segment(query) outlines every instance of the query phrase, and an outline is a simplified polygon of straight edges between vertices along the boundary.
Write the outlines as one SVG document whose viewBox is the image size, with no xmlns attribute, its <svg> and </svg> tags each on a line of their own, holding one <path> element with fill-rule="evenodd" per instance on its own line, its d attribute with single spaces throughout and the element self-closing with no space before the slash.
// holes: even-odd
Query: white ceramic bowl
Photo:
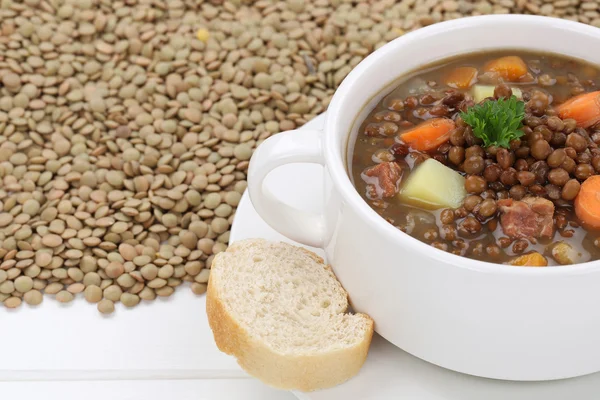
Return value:
<svg viewBox="0 0 600 400">
<path fill-rule="evenodd" d="M 535 16 L 502 15 L 466 18 L 437 24 L 403 36 L 384 46 L 365 59 L 345 79 L 335 94 L 329 108 L 324 132 L 312 131 L 286 132 L 266 140 L 257 150 L 250 164 L 249 191 L 256 210 L 273 228 L 292 239 L 310 245 L 323 247 L 336 274 L 349 293 L 354 309 L 373 316 L 377 332 L 402 349 L 429 362 L 457 371 L 485 377 L 515 380 L 549 380 L 577 376 L 600 371 L 600 261 L 572 266 L 543 268 L 517 268 L 477 261 L 440 251 L 405 234 L 385 221 L 359 196 L 348 177 L 346 158 L 347 145 L 357 134 L 358 125 L 375 103 L 391 90 L 389 84 L 404 74 L 441 59 L 471 52 L 504 49 L 521 49 L 558 53 L 600 64 L 600 29 L 569 21 Z M 263 179 L 274 167 L 293 162 L 319 163 L 325 167 L 325 181 L 313 183 L 325 186 L 325 215 L 314 215 L 286 206 L 263 188 Z"/>
</svg>

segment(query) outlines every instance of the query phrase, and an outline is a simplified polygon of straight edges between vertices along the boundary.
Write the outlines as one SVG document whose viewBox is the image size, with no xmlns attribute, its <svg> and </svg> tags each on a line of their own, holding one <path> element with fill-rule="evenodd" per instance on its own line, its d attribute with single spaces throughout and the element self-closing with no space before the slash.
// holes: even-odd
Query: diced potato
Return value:
<svg viewBox="0 0 600 400">
<path fill-rule="evenodd" d="M 493 97 L 494 89 L 495 87 L 491 85 L 475 85 L 472 90 L 472 95 L 475 103 L 479 103 L 480 102 L 484 99 L 489 97 Z"/>
<path fill-rule="evenodd" d="M 466 195 L 466 191 L 464 187 L 465 182 L 465 178 L 458 173 L 434 159 L 430 158 L 425 161 L 421 164 L 412 172 L 404 186 L 399 193 L 400 198 L 405 202 L 418 206 L 431 209 L 444 208 L 457 208 L 461 206 Z"/>
<path fill-rule="evenodd" d="M 531 252 L 533 253 L 526 254 L 518 257 L 511 261 L 510 264 L 516 266 L 524 266 L 543 267 L 548 265 L 547 259 L 544 256 L 537 252 Z"/>
<path fill-rule="evenodd" d="M 564 265 L 568 265 L 580 262 L 581 260 L 582 254 L 572 247 L 571 245 L 564 242 L 559 242 L 554 245 L 552 249 L 552 256 L 559 264 Z"/>
<path fill-rule="evenodd" d="M 521 89 L 514 87 L 512 87 L 511 90 L 512 90 L 512 94 L 518 98 L 516 99 L 522 99 L 522 93 Z"/>
<path fill-rule="evenodd" d="M 475 85 L 472 89 L 472 95 L 475 103 L 479 103 L 486 98 L 494 96 L 494 92 L 495 86 L 491 85 Z M 519 88 L 511 87 L 513 95 L 520 99 L 522 98 L 522 92 Z"/>
</svg>

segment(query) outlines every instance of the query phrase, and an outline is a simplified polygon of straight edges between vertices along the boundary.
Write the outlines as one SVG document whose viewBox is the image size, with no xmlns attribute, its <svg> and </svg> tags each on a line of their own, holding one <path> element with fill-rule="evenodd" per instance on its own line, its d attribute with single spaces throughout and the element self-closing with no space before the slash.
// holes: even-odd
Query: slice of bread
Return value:
<svg viewBox="0 0 600 400">
<path fill-rule="evenodd" d="M 207 292 L 207 311 L 209 323 L 220 350 L 237 358 L 239 364 L 245 371 L 269 385 L 281 389 L 309 391 L 331 387 L 346 381 L 357 373 L 366 359 L 373 332 L 373 320 L 365 314 L 347 314 L 348 302 L 347 293 L 335 277 L 330 267 L 324 264 L 322 259 L 308 250 L 285 243 L 270 242 L 260 239 L 249 239 L 234 243 L 224 252 L 218 254 L 213 261 Z"/>
</svg>

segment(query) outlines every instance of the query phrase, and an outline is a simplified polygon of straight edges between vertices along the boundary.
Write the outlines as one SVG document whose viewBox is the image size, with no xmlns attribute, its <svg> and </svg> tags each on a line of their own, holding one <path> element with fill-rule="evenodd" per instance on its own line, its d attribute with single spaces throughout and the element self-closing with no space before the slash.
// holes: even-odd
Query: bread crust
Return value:
<svg viewBox="0 0 600 400">
<path fill-rule="evenodd" d="M 274 350 L 266 343 L 257 338 L 253 338 L 246 329 L 237 322 L 235 317 L 229 312 L 220 295 L 218 284 L 211 273 L 208 284 L 206 303 L 206 308 L 209 324 L 213 332 L 216 344 L 220 350 L 237 358 L 238 364 L 248 373 L 275 388 L 290 390 L 311 391 L 327 388 L 340 384 L 357 374 L 366 359 L 373 333 L 373 320 L 365 314 L 356 314 L 367 326 L 364 337 L 354 346 L 302 355 L 284 354 Z M 314 259 L 323 265 L 323 260 L 314 253 L 309 252 Z M 217 258 L 213 261 L 213 266 L 219 262 Z"/>
</svg>

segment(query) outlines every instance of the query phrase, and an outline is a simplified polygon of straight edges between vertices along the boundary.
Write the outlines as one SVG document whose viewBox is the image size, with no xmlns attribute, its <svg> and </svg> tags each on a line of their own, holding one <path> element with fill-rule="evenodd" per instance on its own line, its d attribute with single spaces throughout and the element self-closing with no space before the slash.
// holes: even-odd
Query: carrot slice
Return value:
<svg viewBox="0 0 600 400">
<path fill-rule="evenodd" d="M 526 254 L 518 257 L 510 262 L 511 265 L 518 266 L 527 266 L 540 267 L 547 266 L 548 264 L 547 260 L 544 256 L 537 252 L 531 252 L 533 253 Z"/>
<path fill-rule="evenodd" d="M 584 93 L 568 100 L 555 108 L 562 119 L 572 118 L 576 120 L 579 127 L 586 128 L 600 121 L 600 91 L 594 91 L 596 92 Z"/>
<path fill-rule="evenodd" d="M 484 67 L 484 71 L 489 72 L 495 72 L 499 74 L 499 76 L 508 81 L 517 81 L 528 73 L 527 66 L 521 58 L 517 56 L 505 56 L 488 62 Z"/>
<path fill-rule="evenodd" d="M 477 78 L 478 70 L 473 67 L 458 67 L 451 71 L 445 78 L 445 84 L 453 88 L 462 89 L 466 89 L 470 87 L 477 82 Z"/>
<path fill-rule="evenodd" d="M 419 151 L 426 151 L 435 149 L 445 142 L 449 140 L 451 132 L 455 127 L 455 124 L 453 120 L 446 118 L 434 118 L 425 121 L 413 128 L 401 134 L 400 138 L 412 148 Z"/>
<path fill-rule="evenodd" d="M 600 228 L 600 175 L 595 175 L 589 177 L 582 183 L 578 194 L 574 201 L 575 211 L 578 218 L 585 224 L 594 228 Z"/>
</svg>

